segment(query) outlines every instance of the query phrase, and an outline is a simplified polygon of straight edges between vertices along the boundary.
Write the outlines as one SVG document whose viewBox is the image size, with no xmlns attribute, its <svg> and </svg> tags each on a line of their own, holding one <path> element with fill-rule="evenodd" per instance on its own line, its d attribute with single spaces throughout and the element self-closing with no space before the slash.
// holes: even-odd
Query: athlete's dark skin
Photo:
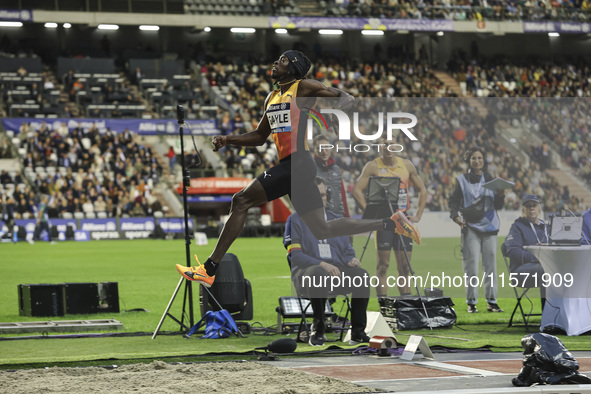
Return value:
<svg viewBox="0 0 591 394">
<path fill-rule="evenodd" d="M 248 209 L 262 205 L 268 202 L 265 190 L 258 180 L 254 179 L 250 184 L 233 196 L 229 218 L 224 226 L 215 248 L 210 257 L 212 261 L 219 263 L 241 231 L 244 226 Z M 341 218 L 330 221 L 325 220 L 324 210 L 322 207 L 301 215 L 302 219 L 317 239 L 323 239 L 372 231 L 383 229 L 382 220 L 359 220 L 348 218 Z M 234 136 L 214 136 L 212 141 L 215 152 L 227 145 L 250 146 L 259 146 L 264 144 L 271 133 L 269 122 L 265 111 L 256 130 L 245 134 Z M 298 99 L 307 97 L 312 98 L 322 97 L 327 98 L 339 98 L 339 107 L 346 109 L 353 104 L 354 98 L 347 93 L 338 89 L 326 86 L 316 80 L 304 79 L 299 84 L 297 94 Z M 296 80 L 295 76 L 288 69 L 290 60 L 283 54 L 273 63 L 271 78 L 279 84 L 281 90 L 284 94 Z M 265 101 L 265 109 L 271 94 L 271 92 Z"/>
</svg>

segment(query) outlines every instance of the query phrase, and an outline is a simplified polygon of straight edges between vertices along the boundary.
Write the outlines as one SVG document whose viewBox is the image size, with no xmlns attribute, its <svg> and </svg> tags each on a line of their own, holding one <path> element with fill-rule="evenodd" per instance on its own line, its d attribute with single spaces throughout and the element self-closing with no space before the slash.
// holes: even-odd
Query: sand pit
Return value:
<svg viewBox="0 0 591 394">
<path fill-rule="evenodd" d="M 14 372 L 0 371 L 0 392 L 7 393 L 56 392 L 94 392 L 117 393 L 137 392 L 142 393 L 241 393 L 343 393 L 374 392 L 369 388 L 356 385 L 342 380 L 310 374 L 304 372 L 251 362 L 204 363 L 194 364 L 169 364 L 159 361 L 155 361 L 149 364 L 134 364 L 111 369 L 97 367 L 69 368 L 56 367 L 44 369 L 22 370 Z"/>
</svg>

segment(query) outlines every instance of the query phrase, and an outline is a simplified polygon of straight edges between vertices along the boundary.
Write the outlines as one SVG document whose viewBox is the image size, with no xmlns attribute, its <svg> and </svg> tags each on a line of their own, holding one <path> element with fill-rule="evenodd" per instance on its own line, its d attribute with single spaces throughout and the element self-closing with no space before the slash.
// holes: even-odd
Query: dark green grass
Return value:
<svg viewBox="0 0 591 394">
<path fill-rule="evenodd" d="M 123 333 L 150 333 L 154 331 L 179 280 L 174 264 L 185 263 L 185 246 L 182 240 L 169 241 L 138 240 L 126 241 L 67 242 L 50 245 L 46 243 L 26 244 L 0 244 L 0 322 L 42 321 L 46 318 L 19 316 L 17 284 L 32 283 L 91 282 L 118 281 L 121 311 L 144 307 L 149 312 L 123 312 L 118 314 L 72 315 L 53 319 L 98 319 L 115 318 L 123 323 Z M 12 368 L 18 365 L 39 366 L 76 362 L 95 362 L 101 364 L 116 364 L 128 361 L 176 358 L 187 360 L 217 359 L 214 353 L 226 352 L 239 354 L 241 358 L 252 358 L 250 351 L 280 337 L 252 333 L 241 339 L 233 338 L 218 340 L 185 339 L 180 335 L 159 335 L 154 341 L 148 336 L 65 339 L 0 340 L 0 368 Z M 458 317 L 458 324 L 451 329 L 425 330 L 395 333 L 400 342 L 405 343 L 410 334 L 424 335 L 430 345 L 460 348 L 478 348 L 486 346 L 498 350 L 520 350 L 520 340 L 525 333 L 524 328 L 506 328 L 514 302 L 513 289 L 506 287 L 500 289 L 499 303 L 507 312 L 500 314 L 486 313 L 484 299 L 479 303 L 481 314 L 466 314 L 462 289 L 445 289 L 446 295 L 453 297 Z M 291 294 L 291 284 L 283 246 L 279 238 L 254 239 L 245 238 L 236 240 L 231 251 L 238 255 L 246 277 L 252 283 L 254 303 L 254 321 L 267 328 L 277 323 L 276 309 L 278 297 Z M 422 246 L 416 247 L 412 257 L 413 266 L 418 276 L 444 272 L 449 275 L 461 275 L 462 271 L 457 238 L 444 239 L 425 239 Z M 591 350 L 588 338 L 560 336 L 569 350 Z M 371 241 L 362 262 L 371 274 L 375 273 L 375 250 Z M 171 309 L 172 315 L 181 318 L 184 284 Z M 179 325 L 167 317 L 162 327 L 162 333 L 180 333 Z M 207 247 L 190 247 L 204 261 L 214 247 L 212 240 Z M 361 254 L 366 237 L 356 237 L 355 242 L 356 250 Z M 318 349 L 300 344 L 297 351 L 304 352 Z M 378 310 L 377 300 L 371 299 L 369 310 Z M 499 273 L 506 271 L 499 252 Z M 199 315 L 198 299 L 195 295 L 195 314 Z M 534 310 L 540 311 L 539 300 L 534 300 Z M 397 289 L 390 289 L 389 296 L 398 295 Z M 396 273 L 394 262 L 390 268 L 392 276 Z M 4 334 L 3 338 L 20 336 L 15 334 Z M 337 342 L 332 344 L 349 347 Z"/>
</svg>

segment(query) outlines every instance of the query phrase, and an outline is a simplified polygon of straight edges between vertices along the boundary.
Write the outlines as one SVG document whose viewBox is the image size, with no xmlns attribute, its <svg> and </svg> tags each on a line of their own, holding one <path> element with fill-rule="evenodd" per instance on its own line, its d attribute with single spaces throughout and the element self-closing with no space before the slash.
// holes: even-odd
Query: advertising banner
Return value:
<svg viewBox="0 0 591 394">
<path fill-rule="evenodd" d="M 448 20 L 408 19 L 364 18 L 338 18 L 316 17 L 301 17 L 273 16 L 269 18 L 269 26 L 273 28 L 301 28 L 324 29 L 362 30 L 366 29 L 375 30 L 387 30 L 394 31 L 398 30 L 419 31 L 454 31 L 454 20 Z"/>
<path fill-rule="evenodd" d="M 563 33 L 587 33 L 591 32 L 591 24 L 587 23 L 562 22 L 558 21 L 549 21 L 537 22 L 527 21 L 523 23 L 523 31 L 527 33 L 537 33 L 535 32 L 544 33 L 552 32 Z"/>
<path fill-rule="evenodd" d="M 117 219 L 113 218 L 109 218 L 105 219 L 80 219 L 80 230 L 88 232 L 91 240 L 114 239 L 121 239 L 121 235 L 118 229 L 117 223 Z"/>
<path fill-rule="evenodd" d="M 2 123 L 4 128 L 18 133 L 20 127 L 23 122 L 29 123 L 32 130 L 36 131 L 40 129 L 44 121 L 49 130 L 56 128 L 64 121 L 70 131 L 76 128 L 87 129 L 95 125 L 102 134 L 109 128 L 113 132 L 121 133 L 126 129 L 141 135 L 165 135 L 169 134 L 174 135 L 178 134 L 178 125 L 176 119 L 78 119 L 62 118 L 48 119 L 26 118 L 3 118 Z M 216 120 L 211 119 L 209 120 L 186 120 L 190 127 L 184 127 L 184 135 L 212 135 L 219 134 Z"/>
<path fill-rule="evenodd" d="M 180 233 L 185 231 L 184 218 L 178 217 L 172 218 L 158 218 L 158 224 L 162 229 L 166 233 Z M 193 232 L 194 226 L 193 220 L 189 217 L 189 228 L 190 232 Z"/>
<path fill-rule="evenodd" d="M 31 22 L 33 19 L 33 15 L 31 10 L 24 10 L 4 9 L 0 9 L 0 20 L 6 21 L 10 21 Z"/>
<path fill-rule="evenodd" d="M 156 220 L 154 217 L 136 217 L 132 218 L 80 219 L 49 219 L 50 226 L 56 228 L 58 232 L 58 236 L 54 241 L 67 241 L 66 230 L 71 227 L 75 241 L 84 241 L 108 239 L 148 239 L 152 237 L 157 223 L 160 225 L 164 233 L 184 233 L 184 217 L 176 217 L 160 218 Z M 36 219 L 16 219 L 14 222 L 16 226 L 22 226 L 26 232 L 26 240 L 32 240 L 36 225 Z M 0 236 L 9 231 L 8 227 L 4 221 L 0 221 Z M 189 228 L 192 233 L 195 227 L 193 219 L 189 217 Z M 41 235 L 41 241 L 48 241 L 47 233 L 44 231 Z"/>
<path fill-rule="evenodd" d="M 252 179 L 242 178 L 231 178 L 210 177 L 206 178 L 192 178 L 190 182 L 190 186 L 187 190 L 187 194 L 233 194 L 241 190 L 253 181 Z M 181 186 L 177 187 L 177 193 L 182 194 L 182 187 Z"/>
<path fill-rule="evenodd" d="M 153 232 L 155 228 L 155 221 L 153 217 L 142 217 L 140 218 L 121 218 L 119 221 L 119 226 L 121 233 L 122 239 L 148 239 Z"/>
</svg>

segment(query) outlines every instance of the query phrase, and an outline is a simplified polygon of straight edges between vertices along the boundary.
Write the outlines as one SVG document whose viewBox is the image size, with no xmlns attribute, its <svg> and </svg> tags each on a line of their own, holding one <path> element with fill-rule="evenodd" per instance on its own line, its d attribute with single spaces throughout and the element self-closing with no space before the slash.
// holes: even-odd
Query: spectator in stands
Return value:
<svg viewBox="0 0 591 394">
<path fill-rule="evenodd" d="M 13 221 L 15 212 L 16 206 L 15 202 L 11 195 L 1 192 L 0 195 L 2 199 L 2 210 L 0 218 L 2 220 L 6 223 L 10 223 Z"/>
<path fill-rule="evenodd" d="M 50 219 L 59 217 L 59 202 L 57 196 L 57 192 L 53 191 L 51 191 L 49 195 L 49 200 L 47 206 L 47 210 L 48 216 Z"/>
<path fill-rule="evenodd" d="M 35 167 L 35 160 L 33 156 L 33 153 L 29 151 L 26 156 L 23 160 L 23 165 L 24 167 L 33 168 Z"/>
<path fill-rule="evenodd" d="M 16 185 L 24 183 L 24 181 L 20 172 L 21 171 L 16 171 L 13 177 L 13 183 L 18 184 Z"/>
<path fill-rule="evenodd" d="M 0 142 L 0 159 L 7 158 L 11 158 L 12 156 L 11 150 L 7 139 L 5 139 Z"/>
<path fill-rule="evenodd" d="M 468 278 L 478 277 L 480 255 L 482 255 L 482 262 L 485 294 L 488 305 L 486 309 L 490 312 L 504 312 L 497 304 L 497 266 L 496 261 L 497 239 L 500 223 L 497 211 L 503 207 L 504 201 L 504 191 L 496 193 L 482 186 L 493 179 L 487 170 L 486 153 L 482 147 L 472 147 L 465 153 L 464 160 L 468 167 L 468 172 L 457 176 L 455 188 L 449 200 L 450 216 L 455 223 L 462 227 L 461 236 L 463 269 Z M 478 287 L 469 285 L 474 282 L 469 280 L 466 286 L 466 302 L 468 306 L 468 313 L 477 313 Z"/>
<path fill-rule="evenodd" d="M 62 197 L 63 198 L 60 198 L 59 204 L 57 208 L 59 217 L 64 217 L 64 214 L 68 212 L 69 212 L 67 199 Z"/>
<path fill-rule="evenodd" d="M 173 172 L 176 164 L 176 154 L 173 147 L 171 146 L 170 146 L 166 156 L 168 157 L 169 161 L 169 163 L 170 171 Z"/>
<path fill-rule="evenodd" d="M 12 178 L 6 170 L 2 170 L 0 173 L 0 184 L 4 185 L 6 184 L 13 183 Z"/>
<path fill-rule="evenodd" d="M 107 210 L 107 205 L 102 195 L 98 195 L 96 200 L 93 205 L 94 205 L 94 212 L 106 212 Z"/>
<path fill-rule="evenodd" d="M 28 133 L 30 132 L 30 124 L 24 121 L 23 121 L 20 127 L 19 126 L 19 131 L 18 138 L 20 139 L 21 143 L 21 144 L 26 141 L 28 137 Z"/>
<path fill-rule="evenodd" d="M 18 219 L 25 218 L 23 217 L 32 213 L 32 208 L 28 203 L 26 198 L 23 194 L 19 196 L 15 196 L 15 201 L 17 201 L 17 209 L 15 213 L 15 218 Z"/>
<path fill-rule="evenodd" d="M 137 200 L 134 203 L 133 208 L 131 211 L 131 216 L 138 217 L 145 216 L 146 214 L 141 204 L 141 201 Z"/>
<path fill-rule="evenodd" d="M 68 127 L 65 122 L 61 122 L 61 124 L 57 127 L 57 131 L 59 135 L 63 139 L 67 138 L 69 135 L 69 131 Z"/>
<path fill-rule="evenodd" d="M 53 82 L 47 77 L 45 77 L 44 80 L 43 89 L 45 92 L 49 92 L 54 90 L 55 88 L 55 86 Z"/>
<path fill-rule="evenodd" d="M 94 206 L 92 202 L 89 198 L 86 197 L 86 194 L 82 194 L 81 199 L 80 197 L 82 211 L 86 214 L 90 214 L 94 213 Z"/>
<path fill-rule="evenodd" d="M 65 118 L 72 118 L 74 117 L 69 106 L 66 105 L 60 115 Z"/>
<path fill-rule="evenodd" d="M 62 77 L 62 82 L 64 85 L 64 91 L 69 93 L 72 89 L 76 78 L 75 78 L 73 70 L 68 70 L 66 74 Z"/>
<path fill-rule="evenodd" d="M 68 198 L 68 212 L 72 213 L 72 214 L 76 212 L 82 212 L 82 206 L 78 197 L 74 197 L 70 196 L 72 198 Z"/>
<path fill-rule="evenodd" d="M 139 84 L 144 77 L 143 72 L 142 74 L 141 68 L 137 67 L 131 76 L 131 83 L 135 85 L 139 85 Z"/>
<path fill-rule="evenodd" d="M 69 91 L 69 97 L 70 101 L 75 101 L 76 95 L 78 92 L 82 90 L 84 86 L 82 82 L 81 82 L 79 78 L 76 78 L 73 83 L 70 90 Z"/>
</svg>

